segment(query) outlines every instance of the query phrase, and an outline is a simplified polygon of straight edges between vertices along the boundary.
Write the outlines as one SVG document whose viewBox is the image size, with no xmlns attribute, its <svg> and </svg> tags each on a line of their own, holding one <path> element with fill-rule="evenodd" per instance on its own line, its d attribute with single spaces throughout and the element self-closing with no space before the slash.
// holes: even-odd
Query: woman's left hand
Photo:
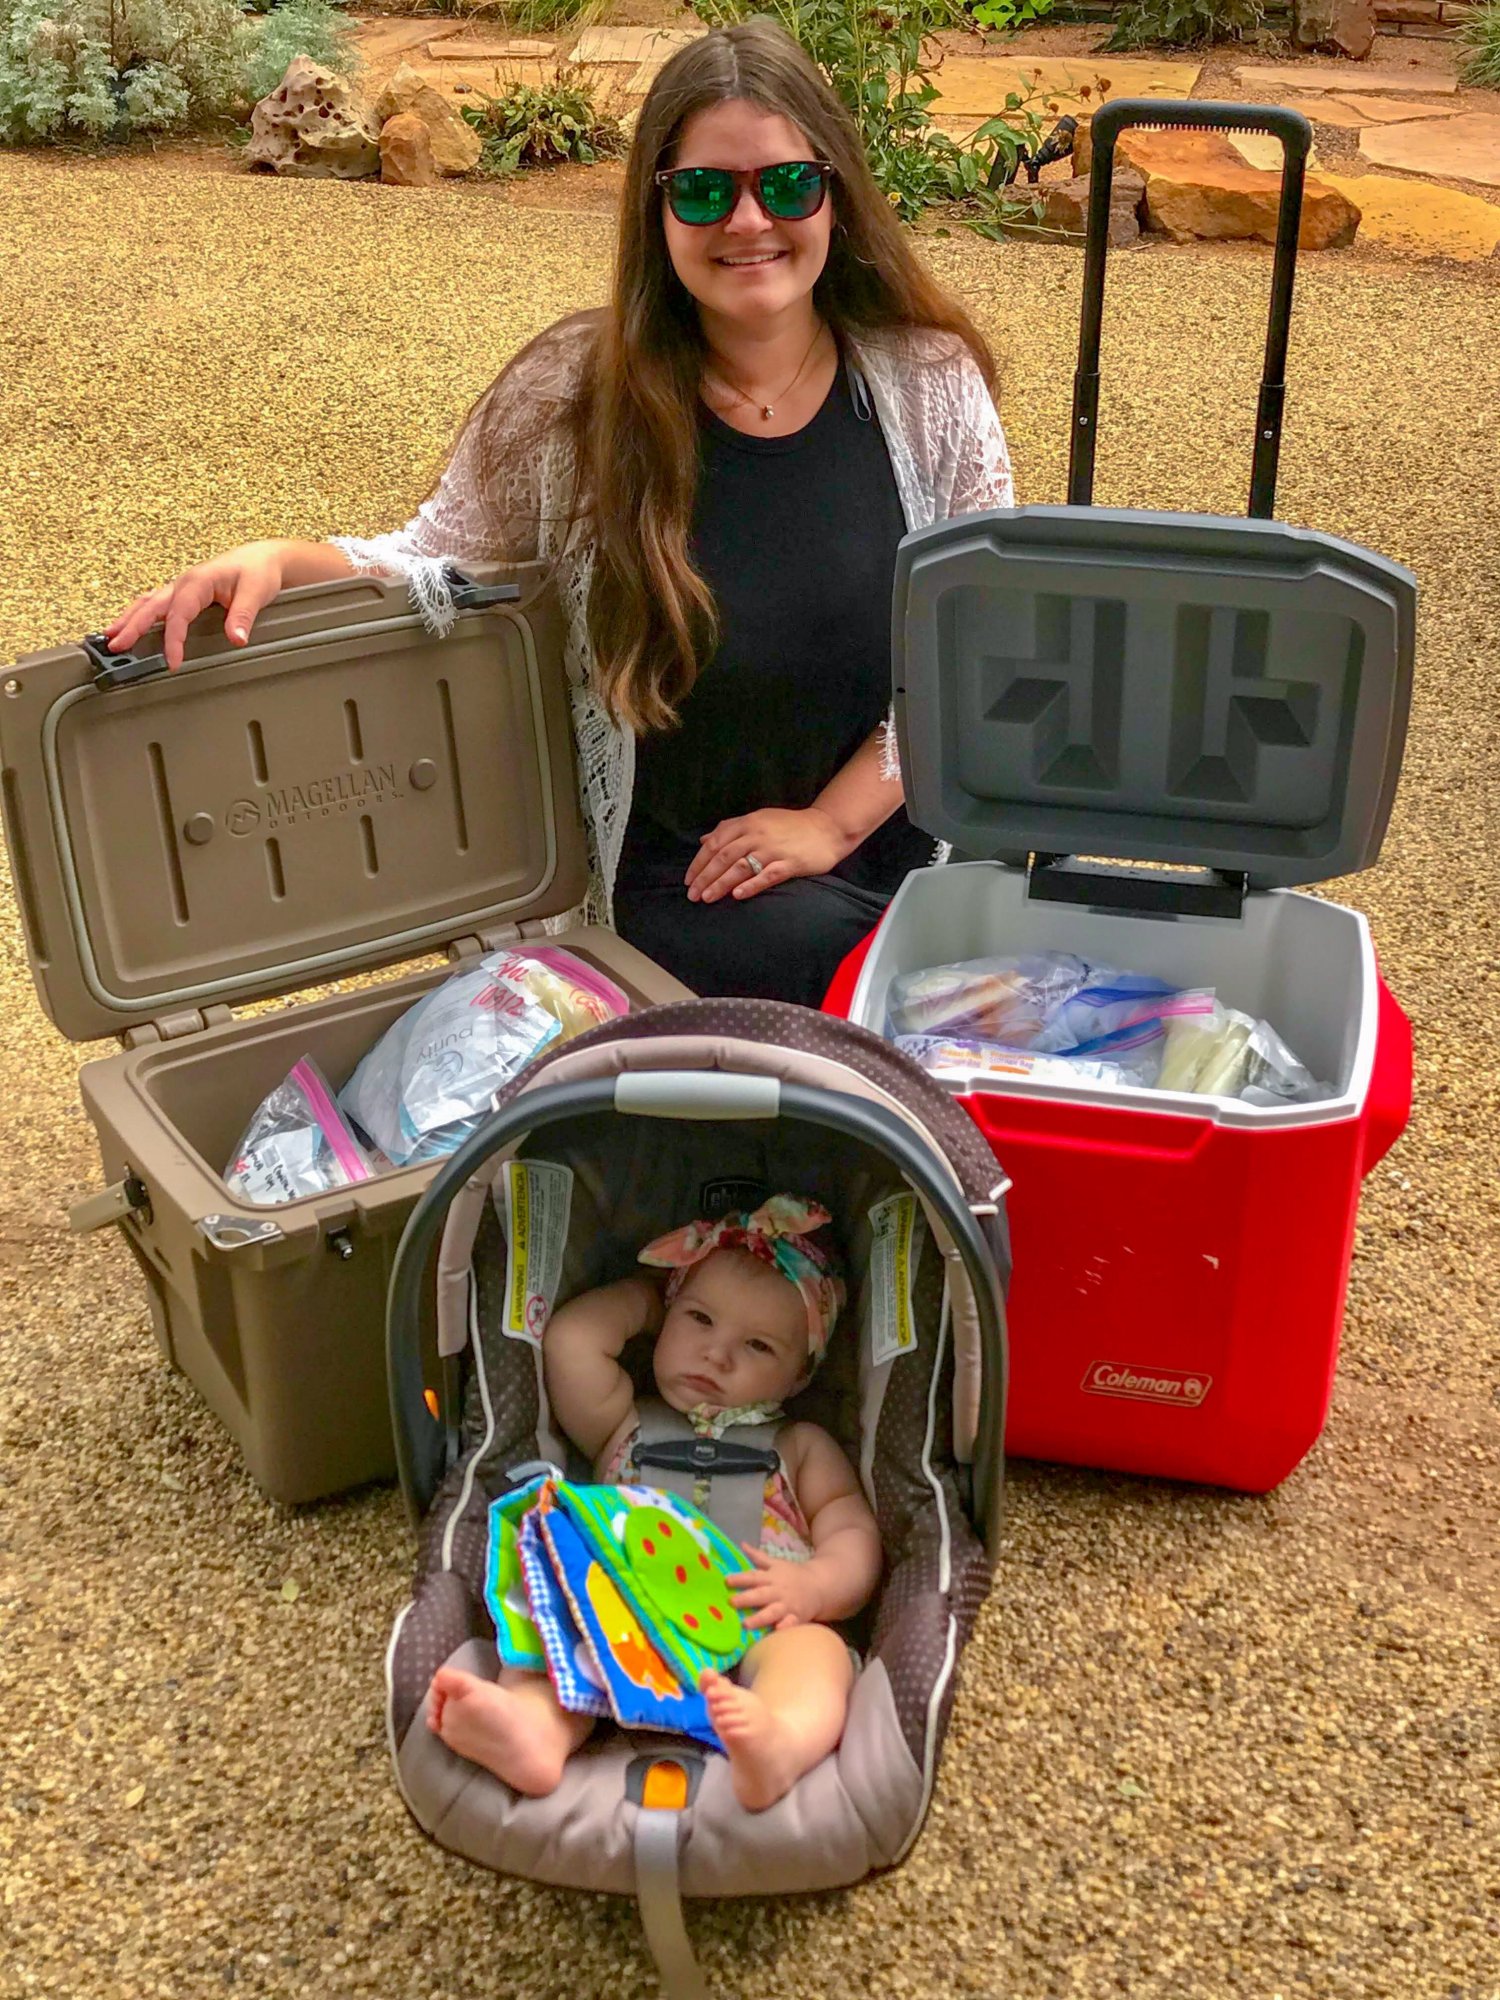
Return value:
<svg viewBox="0 0 1500 2000">
<path fill-rule="evenodd" d="M 726 819 L 705 836 L 685 878 L 690 901 L 714 902 L 727 895 L 744 901 L 792 877 L 825 875 L 852 851 L 853 844 L 827 813 L 813 806 L 807 809 L 765 808 L 744 816 Z M 746 866 L 746 856 L 752 856 L 762 865 L 758 873 Z"/>
</svg>

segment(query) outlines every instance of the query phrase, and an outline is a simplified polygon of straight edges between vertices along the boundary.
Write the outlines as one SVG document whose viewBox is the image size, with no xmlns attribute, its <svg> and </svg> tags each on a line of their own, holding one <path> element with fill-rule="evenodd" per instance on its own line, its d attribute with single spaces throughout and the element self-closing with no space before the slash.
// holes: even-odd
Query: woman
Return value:
<svg viewBox="0 0 1500 2000">
<path fill-rule="evenodd" d="M 543 559 L 567 609 L 567 661 L 592 868 L 587 909 L 701 994 L 738 993 L 818 1003 L 838 962 L 873 926 L 907 870 L 928 860 L 932 846 L 908 820 L 884 719 L 890 692 L 890 606 L 896 545 L 904 532 L 956 514 L 1013 503 L 1006 447 L 992 399 L 993 361 L 969 317 L 925 273 L 870 173 L 852 119 L 793 40 L 760 18 L 695 40 L 663 67 L 643 107 L 628 163 L 611 305 L 557 322 L 514 358 L 473 408 L 434 490 L 404 530 L 370 540 L 257 542 L 197 567 L 137 601 L 107 629 L 116 650 L 164 618 L 167 663 L 179 665 L 187 625 L 209 602 L 225 603 L 230 640 L 244 644 L 257 613 L 279 590 L 360 571 L 402 573 L 434 631 L 452 623 L 444 563 Z"/>
</svg>

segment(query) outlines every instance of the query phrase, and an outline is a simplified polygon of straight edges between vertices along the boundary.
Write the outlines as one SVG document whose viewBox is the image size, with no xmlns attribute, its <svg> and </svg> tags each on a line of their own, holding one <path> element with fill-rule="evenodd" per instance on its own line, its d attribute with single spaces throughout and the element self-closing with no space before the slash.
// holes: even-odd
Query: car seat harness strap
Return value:
<svg viewBox="0 0 1500 2000">
<path fill-rule="evenodd" d="M 716 1438 L 697 1435 L 688 1417 L 656 1399 L 644 1399 L 640 1406 L 640 1430 L 629 1455 L 638 1477 L 650 1473 L 648 1482 L 697 1505 L 737 1547 L 760 1546 L 766 1481 L 781 1465 L 774 1441 L 782 1425 L 776 1421 L 731 1426 L 734 1435 Z"/>
</svg>

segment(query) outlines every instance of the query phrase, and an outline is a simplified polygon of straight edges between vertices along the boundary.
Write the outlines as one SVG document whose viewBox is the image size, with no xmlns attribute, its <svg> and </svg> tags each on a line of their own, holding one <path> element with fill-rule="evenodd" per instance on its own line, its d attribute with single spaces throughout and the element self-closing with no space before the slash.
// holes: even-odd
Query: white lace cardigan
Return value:
<svg viewBox="0 0 1500 2000">
<path fill-rule="evenodd" d="M 437 490 L 403 529 L 371 538 L 332 537 L 357 571 L 404 575 L 429 630 L 444 634 L 455 616 L 444 573 L 446 563 L 555 561 L 566 626 L 565 659 L 591 859 L 591 881 L 583 913 L 588 922 L 611 922 L 613 890 L 634 788 L 635 738 L 619 727 L 594 689 L 586 613 L 595 547 L 579 525 L 561 549 L 572 491 L 572 453 L 556 425 L 544 432 L 540 444 L 509 458 L 492 449 L 490 476 L 483 474 L 480 436 L 537 435 L 541 404 L 568 400 L 592 336 L 592 315 L 559 322 L 484 398 L 460 437 Z M 880 420 L 909 532 L 953 516 L 1015 504 L 1006 441 L 992 400 L 970 352 L 953 337 L 933 332 L 866 336 L 852 349 L 857 403 L 861 376 Z"/>
</svg>

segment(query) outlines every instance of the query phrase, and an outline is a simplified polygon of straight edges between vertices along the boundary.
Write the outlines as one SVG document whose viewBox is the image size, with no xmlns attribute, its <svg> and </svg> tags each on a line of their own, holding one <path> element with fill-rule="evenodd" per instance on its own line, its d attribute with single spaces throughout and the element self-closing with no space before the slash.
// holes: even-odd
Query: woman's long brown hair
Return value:
<svg viewBox="0 0 1500 2000">
<path fill-rule="evenodd" d="M 628 159 L 611 304 L 597 317 L 597 335 L 575 399 L 561 416 L 576 452 L 573 518 L 586 518 L 597 551 L 587 614 L 599 690 L 621 724 L 640 734 L 670 726 L 718 638 L 712 591 L 690 561 L 690 538 L 699 462 L 698 404 L 705 345 L 694 301 L 675 274 L 666 243 L 656 172 L 670 165 L 684 126 L 699 110 L 740 99 L 788 120 L 806 135 L 813 155 L 833 164 L 835 220 L 827 261 L 813 291 L 814 304 L 844 350 L 846 336 L 883 330 L 932 329 L 949 333 L 969 349 L 993 392 L 996 367 L 973 321 L 926 272 L 870 171 L 853 120 L 811 61 L 778 24 L 760 16 L 694 40 L 665 64 L 645 100 Z M 514 452 L 514 437 L 486 439 L 485 450 Z"/>
</svg>

